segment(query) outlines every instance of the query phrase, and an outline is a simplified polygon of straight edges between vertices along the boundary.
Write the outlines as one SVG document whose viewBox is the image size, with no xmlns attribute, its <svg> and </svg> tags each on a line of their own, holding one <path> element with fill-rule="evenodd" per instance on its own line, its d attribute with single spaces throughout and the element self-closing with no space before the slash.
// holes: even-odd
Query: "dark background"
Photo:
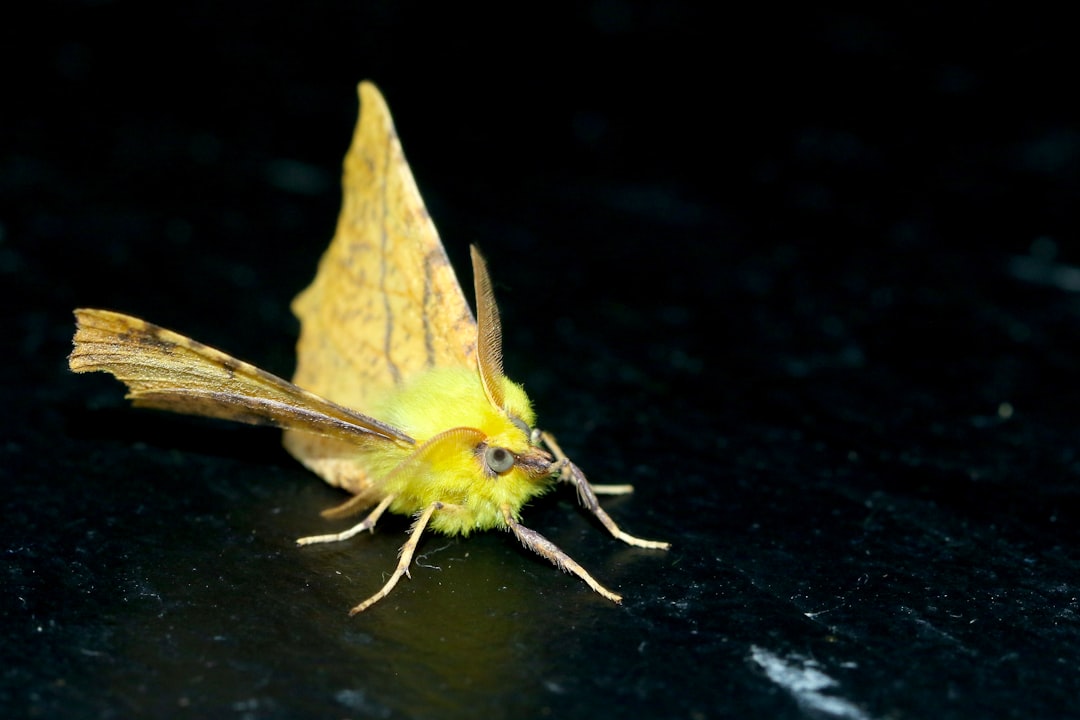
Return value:
<svg viewBox="0 0 1080 720">
<path fill-rule="evenodd" d="M 1075 27 L 1064 19 L 1023 10 L 703 10 L 704 4 L 602 0 L 565 6 L 331 2 L 293 3 L 39 3 L 2 25 L 0 137 L 0 336 L 3 619 L 0 702 L 3 717 L 610 717 L 945 718 L 1076 716 L 1080 627 L 1078 400 L 1080 285 Z M 452 259 L 465 276 L 470 241 L 486 251 L 503 312 L 508 373 L 528 388 L 542 420 L 595 482 L 634 482 L 637 493 L 605 504 L 629 532 L 672 541 L 670 554 L 627 548 L 605 534 L 565 490 L 527 508 L 525 519 L 626 598 L 617 608 L 499 534 L 424 540 L 412 579 L 365 615 L 345 616 L 391 569 L 408 521 L 391 517 L 375 533 L 340 545 L 297 549 L 292 539 L 332 528 L 316 513 L 342 499 L 283 452 L 276 431 L 130 409 L 112 378 L 67 373 L 73 306 L 100 306 L 135 313 L 289 376 L 297 327 L 287 303 L 309 281 L 336 222 L 339 169 L 356 114 L 355 84 L 371 77 L 386 94 L 411 164 Z"/>
</svg>

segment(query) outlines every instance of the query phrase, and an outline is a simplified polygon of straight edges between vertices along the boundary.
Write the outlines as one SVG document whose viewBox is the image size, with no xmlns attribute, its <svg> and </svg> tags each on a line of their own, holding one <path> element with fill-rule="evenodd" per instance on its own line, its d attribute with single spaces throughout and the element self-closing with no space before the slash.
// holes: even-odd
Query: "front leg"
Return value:
<svg viewBox="0 0 1080 720">
<path fill-rule="evenodd" d="M 501 509 L 506 525 L 524 546 L 548 560 L 561 570 L 573 573 L 586 582 L 595 592 L 616 603 L 621 603 L 621 596 L 610 591 L 599 583 L 575 561 L 553 543 L 539 533 L 521 525 L 514 519 L 509 505 L 503 505 Z"/>
<path fill-rule="evenodd" d="M 579 499 L 583 506 L 596 516 L 612 535 L 626 543 L 634 546 L 653 549 L 670 549 L 670 543 L 643 539 L 631 535 L 621 530 L 612 518 L 600 506 L 594 490 L 580 469 L 564 454 L 552 435 L 543 431 L 540 437 L 556 458 L 554 465 L 558 466 L 559 480 L 574 485 Z M 632 486 L 601 486 L 611 492 L 611 488 L 632 488 Z"/>
</svg>

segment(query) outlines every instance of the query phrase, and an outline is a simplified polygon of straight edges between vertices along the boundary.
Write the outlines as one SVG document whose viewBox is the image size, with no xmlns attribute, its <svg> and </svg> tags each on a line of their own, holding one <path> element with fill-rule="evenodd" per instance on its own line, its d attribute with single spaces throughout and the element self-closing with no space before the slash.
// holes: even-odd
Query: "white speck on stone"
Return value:
<svg viewBox="0 0 1080 720">
<path fill-rule="evenodd" d="M 800 705 L 832 717 L 854 720 L 870 720 L 870 716 L 865 713 L 854 703 L 834 694 L 827 694 L 822 691 L 832 688 L 839 688 L 840 683 L 822 671 L 814 660 L 793 654 L 787 658 L 782 658 L 767 650 L 751 645 L 751 657 L 756 664 L 760 666 L 770 680 L 788 692 Z"/>
</svg>

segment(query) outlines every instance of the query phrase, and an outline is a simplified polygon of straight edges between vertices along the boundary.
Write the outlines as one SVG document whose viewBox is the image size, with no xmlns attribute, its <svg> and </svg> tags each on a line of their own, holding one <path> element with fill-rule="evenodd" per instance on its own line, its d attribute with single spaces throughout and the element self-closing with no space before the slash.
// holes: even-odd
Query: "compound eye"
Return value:
<svg viewBox="0 0 1080 720">
<path fill-rule="evenodd" d="M 513 454 L 505 448 L 494 446 L 486 448 L 484 455 L 484 459 L 485 463 L 489 469 L 498 474 L 504 473 L 511 469 L 514 465 L 515 459 Z"/>
</svg>

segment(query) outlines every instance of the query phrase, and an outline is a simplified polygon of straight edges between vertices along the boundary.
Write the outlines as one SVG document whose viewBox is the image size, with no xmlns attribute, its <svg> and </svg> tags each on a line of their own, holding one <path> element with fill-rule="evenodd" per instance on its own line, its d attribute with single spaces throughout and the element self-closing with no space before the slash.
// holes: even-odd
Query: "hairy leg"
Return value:
<svg viewBox="0 0 1080 720">
<path fill-rule="evenodd" d="M 388 495 L 361 522 L 342 532 L 315 536 L 311 536 L 300 538 L 295 542 L 299 545 L 334 542 L 346 540 L 365 530 L 373 529 L 378 520 L 394 499 L 395 495 Z"/>
</svg>

